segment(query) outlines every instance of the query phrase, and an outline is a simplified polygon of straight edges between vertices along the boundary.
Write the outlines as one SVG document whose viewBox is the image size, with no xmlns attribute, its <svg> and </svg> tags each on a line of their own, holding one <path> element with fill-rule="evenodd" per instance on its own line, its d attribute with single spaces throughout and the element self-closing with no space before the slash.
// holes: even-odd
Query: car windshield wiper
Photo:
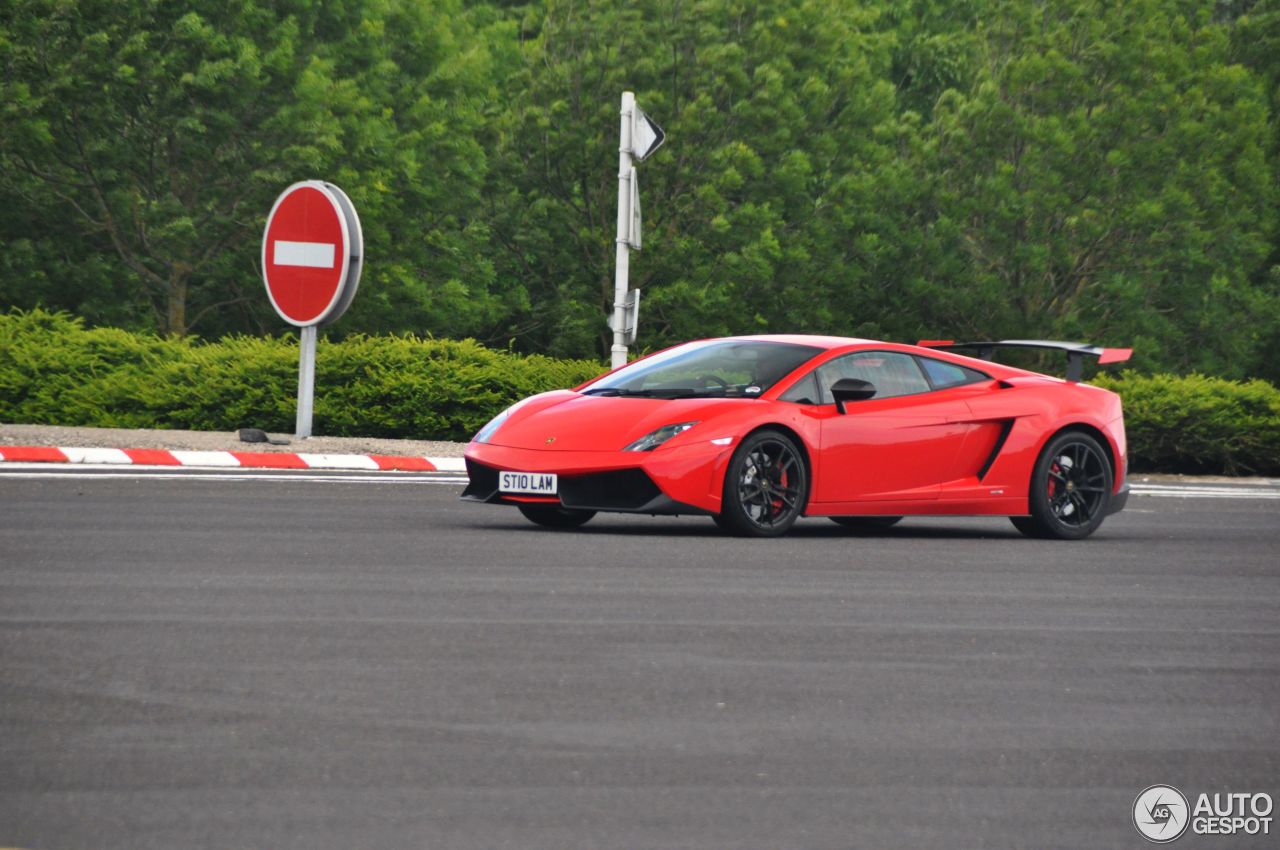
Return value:
<svg viewBox="0 0 1280 850">
<path fill-rule="evenodd" d="M 601 387 L 584 390 L 583 395 L 627 397 L 678 398 L 696 397 L 700 391 L 692 388 L 675 388 L 629 389 L 614 387 Z"/>
</svg>

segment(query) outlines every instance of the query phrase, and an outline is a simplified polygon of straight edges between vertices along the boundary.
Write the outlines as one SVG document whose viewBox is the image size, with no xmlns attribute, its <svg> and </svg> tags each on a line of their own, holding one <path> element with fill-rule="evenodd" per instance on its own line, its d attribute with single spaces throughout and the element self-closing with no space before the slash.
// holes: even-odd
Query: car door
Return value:
<svg viewBox="0 0 1280 850">
<path fill-rule="evenodd" d="M 1010 421 L 999 406 L 989 403 L 992 398 L 1004 392 L 990 376 L 973 368 L 918 355 L 916 359 L 940 399 L 963 401 L 967 414 L 958 406 L 948 413 L 951 421 L 965 425 L 965 436 L 959 446 L 952 482 L 958 486 L 971 483 L 981 477 L 1007 434 Z"/>
<path fill-rule="evenodd" d="M 930 500 L 937 498 L 942 484 L 954 478 L 960 450 L 969 429 L 961 420 L 969 417 L 964 387 L 934 391 L 913 356 L 892 351 L 859 351 L 827 362 L 814 370 L 818 405 L 811 411 L 820 421 L 820 444 L 815 467 L 811 503 L 874 501 Z M 831 395 L 831 386 L 843 377 L 868 381 L 876 387 L 875 397 L 846 404 L 846 413 L 840 414 Z"/>
</svg>

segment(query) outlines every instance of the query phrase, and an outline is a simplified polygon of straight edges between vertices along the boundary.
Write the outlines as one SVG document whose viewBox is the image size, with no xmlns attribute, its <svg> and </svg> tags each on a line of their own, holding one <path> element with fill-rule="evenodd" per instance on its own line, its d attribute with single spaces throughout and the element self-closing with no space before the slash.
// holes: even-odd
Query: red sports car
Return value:
<svg viewBox="0 0 1280 850">
<path fill-rule="evenodd" d="M 822 336 L 781 335 L 713 339 L 682 344 L 621 367 L 579 387 L 532 396 L 500 413 L 477 433 L 465 452 L 469 483 L 461 498 L 516 506 L 530 520 L 543 526 L 576 527 L 600 511 L 708 515 L 724 530 L 754 538 L 782 535 L 802 516 L 824 516 L 852 529 L 881 530 L 908 515 L 1003 515 L 1028 536 L 1084 539 L 1127 501 L 1125 432 L 1119 396 L 1080 382 L 1082 356 L 1096 357 L 1103 363 L 1128 359 L 1129 350 L 1040 341 L 899 344 Z M 1069 357 L 1066 381 L 987 360 L 1000 348 L 1057 349 Z"/>
</svg>

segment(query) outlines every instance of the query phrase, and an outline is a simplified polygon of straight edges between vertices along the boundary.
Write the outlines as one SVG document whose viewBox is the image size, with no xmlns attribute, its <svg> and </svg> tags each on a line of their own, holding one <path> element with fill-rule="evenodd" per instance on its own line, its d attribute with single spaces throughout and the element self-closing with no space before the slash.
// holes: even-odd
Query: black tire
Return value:
<svg viewBox="0 0 1280 850">
<path fill-rule="evenodd" d="M 538 525 L 554 528 L 574 528 L 582 525 L 594 517 L 596 511 L 570 509 L 552 505 L 520 504 L 518 508 L 525 518 Z"/>
<path fill-rule="evenodd" d="M 1106 452 L 1096 439 L 1084 432 L 1071 430 L 1054 437 L 1040 455 L 1033 470 L 1029 498 L 1030 516 L 1011 517 L 1012 524 L 1021 532 L 1032 537 L 1068 540 L 1078 540 L 1089 536 L 1100 526 L 1106 515 L 1114 480 L 1111 465 Z"/>
<path fill-rule="evenodd" d="M 872 533 L 888 529 L 902 520 L 903 516 L 833 516 L 828 518 L 837 524 L 849 529 L 856 531 Z"/>
<path fill-rule="evenodd" d="M 718 525 L 736 535 L 750 537 L 775 537 L 786 533 L 803 513 L 807 501 L 809 481 L 803 455 L 792 439 L 779 431 L 761 430 L 746 438 L 734 453 L 726 472 L 721 513 L 715 518 Z"/>
<path fill-rule="evenodd" d="M 1036 538 L 1043 538 L 1049 536 L 1042 533 L 1037 522 L 1031 516 L 1012 516 L 1010 519 L 1015 528 L 1026 536 Z"/>
</svg>

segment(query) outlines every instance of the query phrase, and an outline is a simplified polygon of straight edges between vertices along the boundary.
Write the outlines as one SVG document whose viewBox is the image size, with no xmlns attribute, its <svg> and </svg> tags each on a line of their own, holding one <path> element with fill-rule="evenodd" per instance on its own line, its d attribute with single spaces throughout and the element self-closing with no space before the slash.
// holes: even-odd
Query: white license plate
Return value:
<svg viewBox="0 0 1280 850">
<path fill-rule="evenodd" d="M 557 494 L 558 483 L 557 474 L 500 471 L 499 489 L 501 492 L 553 496 Z"/>
</svg>

